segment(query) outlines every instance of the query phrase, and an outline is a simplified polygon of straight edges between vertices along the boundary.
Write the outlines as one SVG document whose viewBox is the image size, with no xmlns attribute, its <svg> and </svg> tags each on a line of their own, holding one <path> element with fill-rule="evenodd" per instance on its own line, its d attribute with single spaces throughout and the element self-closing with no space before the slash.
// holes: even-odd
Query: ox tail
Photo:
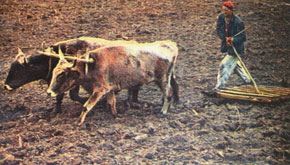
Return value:
<svg viewBox="0 0 290 165">
<path fill-rule="evenodd" d="M 175 79 L 175 76 L 172 74 L 170 83 L 173 91 L 173 94 L 174 104 L 177 104 L 179 101 L 179 87 Z"/>
<path fill-rule="evenodd" d="M 174 104 L 177 104 L 179 101 L 179 87 L 175 79 L 175 67 L 178 55 L 178 50 L 177 45 L 175 42 L 174 45 L 175 43 L 174 48 L 174 57 L 175 55 L 173 62 L 172 74 L 171 83 L 170 81 L 173 90 Z"/>
</svg>

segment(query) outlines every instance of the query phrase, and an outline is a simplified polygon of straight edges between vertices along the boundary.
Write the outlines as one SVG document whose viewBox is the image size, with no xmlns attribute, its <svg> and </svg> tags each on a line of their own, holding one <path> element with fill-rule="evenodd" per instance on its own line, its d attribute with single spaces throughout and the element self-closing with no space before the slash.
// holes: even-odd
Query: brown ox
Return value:
<svg viewBox="0 0 290 165">
<path fill-rule="evenodd" d="M 137 87 L 147 84 L 154 81 L 160 88 L 163 94 L 163 101 L 162 114 L 166 114 L 169 107 L 172 101 L 172 96 L 174 97 L 174 101 L 178 102 L 178 86 L 174 78 L 174 68 L 178 54 L 178 49 L 175 42 L 170 41 L 156 41 L 158 42 L 143 44 L 126 44 L 119 46 L 112 46 L 100 48 L 86 53 L 88 56 L 86 61 L 91 61 L 91 63 L 87 63 L 82 60 L 78 60 L 72 65 L 67 62 L 63 56 L 53 73 L 52 81 L 47 92 L 52 95 L 55 96 L 68 90 L 77 85 L 82 85 L 85 90 L 90 94 L 88 101 L 84 104 L 84 108 L 81 115 L 79 124 L 83 123 L 87 114 L 102 97 L 106 96 L 109 105 L 113 115 L 117 115 L 116 106 L 115 91 Z"/>
</svg>

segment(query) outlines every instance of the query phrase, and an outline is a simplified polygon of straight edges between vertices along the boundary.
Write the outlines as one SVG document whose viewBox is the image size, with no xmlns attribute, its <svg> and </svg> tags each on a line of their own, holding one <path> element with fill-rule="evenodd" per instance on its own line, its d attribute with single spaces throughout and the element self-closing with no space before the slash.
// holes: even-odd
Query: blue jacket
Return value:
<svg viewBox="0 0 290 165">
<path fill-rule="evenodd" d="M 232 37 L 236 34 L 243 30 L 244 30 L 244 24 L 242 20 L 237 16 L 233 14 L 229 23 L 228 28 L 228 36 L 226 36 L 225 29 L 225 15 L 223 14 L 221 14 L 218 19 L 217 22 L 217 28 L 216 26 L 217 33 L 219 37 L 222 41 L 221 48 L 221 52 L 226 53 L 226 52 L 231 55 L 235 55 L 235 53 L 231 47 L 227 47 L 226 42 L 226 37 Z M 245 32 L 242 33 L 238 35 L 239 36 L 234 37 L 233 44 L 239 54 L 243 54 L 244 52 L 244 41 L 246 41 L 246 36 Z"/>
</svg>

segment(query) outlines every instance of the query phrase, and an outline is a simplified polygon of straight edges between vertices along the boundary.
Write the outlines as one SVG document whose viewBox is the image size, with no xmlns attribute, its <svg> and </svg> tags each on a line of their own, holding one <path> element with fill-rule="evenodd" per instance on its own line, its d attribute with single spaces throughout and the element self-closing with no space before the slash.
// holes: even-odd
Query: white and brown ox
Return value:
<svg viewBox="0 0 290 165">
<path fill-rule="evenodd" d="M 87 114 L 102 97 L 106 96 L 110 108 L 113 115 L 117 115 L 116 106 L 115 91 L 138 87 L 151 82 L 155 82 L 160 88 L 163 94 L 163 101 L 162 114 L 166 114 L 172 101 L 178 102 L 178 86 L 174 77 L 174 69 L 178 53 L 176 42 L 168 41 L 157 41 L 152 43 L 140 44 L 126 44 L 118 46 L 114 46 L 104 47 L 88 52 L 86 60 L 77 60 L 72 64 L 68 63 L 62 55 L 60 62 L 54 70 L 52 81 L 47 91 L 50 95 L 55 96 L 68 90 L 77 85 L 82 85 L 85 90 L 90 94 L 88 101 L 84 104 L 84 108 L 81 114 L 79 124 L 83 123 Z"/>
</svg>

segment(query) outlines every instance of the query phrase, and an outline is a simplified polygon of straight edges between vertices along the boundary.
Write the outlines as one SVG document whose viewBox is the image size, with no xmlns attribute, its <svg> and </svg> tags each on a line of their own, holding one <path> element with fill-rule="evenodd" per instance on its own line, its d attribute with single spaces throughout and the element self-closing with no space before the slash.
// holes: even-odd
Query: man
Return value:
<svg viewBox="0 0 290 165">
<path fill-rule="evenodd" d="M 216 90 L 223 88 L 228 80 L 232 72 L 235 71 L 241 78 L 247 84 L 251 82 L 248 73 L 247 75 L 234 51 L 233 46 L 239 55 L 244 53 L 244 42 L 246 41 L 246 37 L 245 32 L 238 34 L 240 32 L 244 30 L 244 24 L 242 20 L 237 16 L 233 13 L 234 5 L 231 1 L 225 1 L 222 6 L 223 13 L 218 17 L 216 30 L 219 37 L 222 41 L 221 48 L 221 52 L 226 54 L 220 65 L 220 66 L 217 78 L 217 83 L 215 89 Z"/>
</svg>

